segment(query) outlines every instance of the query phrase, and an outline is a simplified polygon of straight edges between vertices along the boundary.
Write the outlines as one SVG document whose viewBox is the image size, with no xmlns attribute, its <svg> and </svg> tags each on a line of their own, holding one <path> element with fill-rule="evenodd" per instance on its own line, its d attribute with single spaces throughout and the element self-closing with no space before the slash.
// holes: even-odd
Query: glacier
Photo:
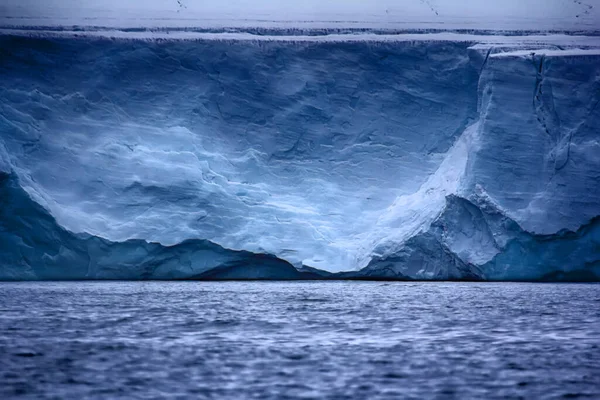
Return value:
<svg viewBox="0 0 600 400">
<path fill-rule="evenodd" d="M 600 280 L 600 37 L 592 34 L 489 34 L 458 32 L 361 32 L 299 35 L 294 32 L 261 35 L 247 32 L 171 30 L 106 30 L 24 29 L 13 27 L 0 30 L 0 279 L 333 279 Z"/>
</svg>

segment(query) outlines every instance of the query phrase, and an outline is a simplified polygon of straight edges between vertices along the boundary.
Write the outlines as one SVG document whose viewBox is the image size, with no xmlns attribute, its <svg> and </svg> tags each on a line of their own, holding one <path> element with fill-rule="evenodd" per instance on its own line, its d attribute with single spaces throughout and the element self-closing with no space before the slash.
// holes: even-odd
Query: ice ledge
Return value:
<svg viewBox="0 0 600 400">
<path fill-rule="evenodd" d="M 490 54 L 490 58 L 515 57 L 530 57 L 533 55 L 551 57 L 563 57 L 592 56 L 596 56 L 600 55 L 600 48 L 586 49 L 572 48 L 574 49 L 555 50 L 557 49 L 538 49 L 530 50 L 532 49 L 508 51 Z"/>
<path fill-rule="evenodd" d="M 45 27 L 25 27 L 19 28 L 2 26 L 0 23 L 0 35 L 23 36 L 27 37 L 74 38 L 86 39 L 91 38 L 104 38 L 134 40 L 216 40 L 221 41 L 286 42 L 310 42 L 315 43 L 344 42 L 459 42 L 476 43 L 481 46 L 540 46 L 549 45 L 569 47 L 600 47 L 600 36 L 585 34 L 569 34 L 563 33 L 541 34 L 529 34 L 522 32 L 511 34 L 492 32 L 486 34 L 478 33 L 441 31 L 433 32 L 414 32 L 400 31 L 392 33 L 384 31 L 374 32 L 369 30 L 341 33 L 335 33 L 319 31 L 315 32 L 293 31 L 265 34 L 253 31 L 229 32 L 180 29 L 173 30 L 164 28 L 156 30 L 147 30 L 115 29 L 99 27 L 73 30 L 68 28 L 52 29 Z"/>
<path fill-rule="evenodd" d="M 20 186 L 16 175 L 0 172 L 0 280 L 58 280 L 91 279 L 197 279 L 205 280 L 224 279 L 312 279 L 319 276 L 309 271 L 299 271 L 289 263 L 272 255 L 230 250 L 206 240 L 187 240 L 172 246 L 167 246 L 135 239 L 117 242 L 86 234 L 75 234 L 59 226 L 53 217 L 41 206 L 31 199 Z"/>
<path fill-rule="evenodd" d="M 513 281 L 600 281 L 600 216 L 595 217 L 576 231 L 562 230 L 554 234 L 546 235 L 536 234 L 525 231 L 486 196 L 482 194 L 468 199 L 453 195 L 447 196 L 445 208 L 428 230 L 410 238 L 392 254 L 373 258 L 367 267 L 355 273 L 343 273 L 338 275 L 348 278 L 417 280 L 472 280 Z"/>
</svg>

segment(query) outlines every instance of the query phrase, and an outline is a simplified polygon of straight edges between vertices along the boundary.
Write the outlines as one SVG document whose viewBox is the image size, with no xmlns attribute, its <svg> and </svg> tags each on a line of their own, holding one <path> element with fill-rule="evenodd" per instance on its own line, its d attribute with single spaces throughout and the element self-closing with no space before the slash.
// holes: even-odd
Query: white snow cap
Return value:
<svg viewBox="0 0 600 400">
<path fill-rule="evenodd" d="M 0 8 L 0 25 L 52 26 L 63 25 L 126 27 L 182 27 L 224 27 L 265 26 L 269 27 L 330 28 L 451 29 L 534 30 L 597 30 L 600 25 L 600 4 L 595 0 L 580 1 L 570 0 L 506 0 L 500 1 L 478 0 L 337 0 L 307 0 L 295 2 L 284 2 L 273 0 L 259 0 L 251 1 L 239 0 L 217 1 L 169 0 L 45 0 L 4 0 Z"/>
</svg>

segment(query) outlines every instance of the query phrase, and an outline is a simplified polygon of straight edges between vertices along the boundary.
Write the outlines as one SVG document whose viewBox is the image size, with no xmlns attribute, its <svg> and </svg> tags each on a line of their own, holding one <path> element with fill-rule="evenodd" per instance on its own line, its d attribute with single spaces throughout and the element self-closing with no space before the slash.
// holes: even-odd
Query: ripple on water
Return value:
<svg viewBox="0 0 600 400">
<path fill-rule="evenodd" d="M 597 376 L 600 369 L 600 314 L 596 306 L 600 300 L 600 285 L 571 285 L 500 283 L 259 282 L 52 282 L 44 283 L 0 283 L 0 397 L 61 398 L 163 398 L 169 396 L 236 399 L 337 398 L 397 399 L 401 398 L 600 398 Z"/>
</svg>

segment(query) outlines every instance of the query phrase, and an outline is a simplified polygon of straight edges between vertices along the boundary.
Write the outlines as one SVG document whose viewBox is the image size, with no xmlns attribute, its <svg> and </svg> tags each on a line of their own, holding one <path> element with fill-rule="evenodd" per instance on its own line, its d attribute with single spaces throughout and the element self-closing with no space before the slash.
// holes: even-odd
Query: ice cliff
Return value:
<svg viewBox="0 0 600 400">
<path fill-rule="evenodd" d="M 3 30 L 0 43 L 0 279 L 116 278 L 175 278 L 314 277 L 313 267 L 333 272 L 346 271 L 341 277 L 420 279 L 598 279 L 600 275 L 600 41 L 597 36 L 560 35 L 380 34 L 352 34 L 332 36 L 262 36 L 224 33 L 154 32 L 140 40 L 138 32 L 84 32 Z"/>
</svg>

